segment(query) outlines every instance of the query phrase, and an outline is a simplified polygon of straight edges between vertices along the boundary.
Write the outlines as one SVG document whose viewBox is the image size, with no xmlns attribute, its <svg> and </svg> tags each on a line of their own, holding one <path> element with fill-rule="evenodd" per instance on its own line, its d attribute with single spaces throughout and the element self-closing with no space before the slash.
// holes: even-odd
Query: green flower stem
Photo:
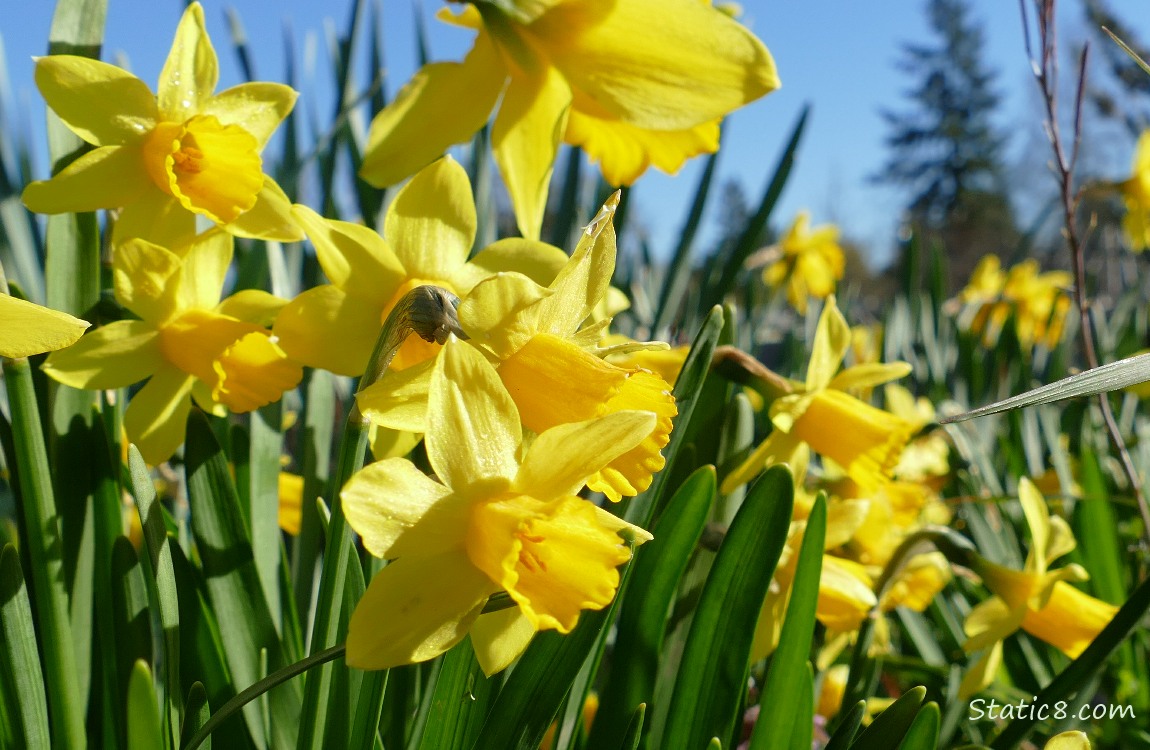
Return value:
<svg viewBox="0 0 1150 750">
<path fill-rule="evenodd" d="M 219 726 L 248 703 L 296 676 L 314 667 L 336 660 L 344 654 L 346 647 L 341 644 L 314 654 L 282 668 L 253 684 L 229 700 L 203 724 L 181 750 L 196 750 L 211 734 Z"/>
<path fill-rule="evenodd" d="M 2 360 L 11 413 L 13 438 L 20 502 L 24 518 L 36 616 L 44 664 L 53 746 L 61 748 L 82 748 L 86 746 L 84 719 L 85 703 L 80 696 L 80 685 L 76 679 L 77 669 L 62 558 L 62 539 L 49 464 L 29 362 L 26 358 Z"/>
<path fill-rule="evenodd" d="M 370 423 L 362 414 L 357 403 L 353 403 L 344 427 L 337 464 L 329 490 L 331 514 L 311 641 L 311 653 L 315 654 L 335 645 L 340 636 L 341 607 L 351 559 L 355 556 L 354 533 L 347 524 L 338 492 L 351 476 L 362 467 Z M 365 373 L 360 381 L 357 394 L 378 380 L 387 370 L 403 342 L 413 332 L 428 342 L 444 343 L 451 333 L 464 337 L 455 314 L 458 298 L 435 286 L 420 286 L 409 292 L 393 309 L 384 324 Z M 329 706 L 328 698 L 334 674 L 333 666 L 326 664 L 307 678 L 298 748 L 322 748 Z"/>
</svg>

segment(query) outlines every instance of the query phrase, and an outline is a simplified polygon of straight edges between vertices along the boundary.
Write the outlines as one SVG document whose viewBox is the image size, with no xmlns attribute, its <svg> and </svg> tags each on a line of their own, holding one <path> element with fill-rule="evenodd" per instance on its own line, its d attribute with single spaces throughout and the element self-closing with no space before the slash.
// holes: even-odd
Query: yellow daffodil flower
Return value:
<svg viewBox="0 0 1150 750">
<path fill-rule="evenodd" d="M 87 321 L 76 318 L 68 314 L 45 307 L 8 295 L 4 287 L 0 285 L 0 358 L 19 358 L 61 349 L 75 343 L 90 325 Z"/>
<path fill-rule="evenodd" d="M 950 579 L 949 564 L 939 552 L 919 555 L 911 559 L 894 580 L 881 601 L 874 595 L 874 579 L 882 568 L 848 559 L 841 551 L 860 535 L 873 501 L 866 498 L 843 498 L 831 495 L 827 500 L 827 521 L 816 611 L 816 617 L 832 634 L 845 634 L 856 630 L 876 606 L 884 613 L 902 605 L 921 612 Z M 788 462 L 794 474 L 796 489 L 794 515 L 787 541 L 774 574 L 758 620 L 752 650 L 752 659 L 757 660 L 770 654 L 777 646 L 798 562 L 797 554 L 815 496 L 804 488 L 810 449 L 804 444 L 799 444 Z"/>
<path fill-rule="evenodd" d="M 1051 349 L 1058 344 L 1071 301 L 1065 289 L 1073 283 L 1073 276 L 1067 271 L 1055 271 L 1040 273 L 1037 260 L 1027 259 L 1012 268 L 1008 274 L 1003 293 L 1004 298 L 1013 304 L 1017 337 L 1024 348 L 1028 348 L 1037 342 Z"/>
<path fill-rule="evenodd" d="M 302 377 L 302 366 L 288 359 L 266 327 L 284 302 L 264 292 L 248 289 L 219 302 L 232 256 L 232 236 L 216 229 L 197 237 L 189 247 L 170 250 L 135 238 L 118 247 L 113 260 L 114 292 L 119 303 L 140 318 L 105 324 L 65 350 L 51 354 L 42 369 L 57 381 L 76 388 L 104 389 L 123 388 L 150 376 L 148 383 L 130 399 L 123 421 L 129 439 L 138 446 L 147 463 L 158 464 L 170 457 L 181 444 L 193 394 L 201 407 L 220 413 L 223 408 L 236 412 L 250 411 L 279 399 L 283 392 L 294 388 Z"/>
<path fill-rule="evenodd" d="M 277 184 L 262 172 L 260 151 L 293 106 L 297 94 L 285 85 L 262 82 L 241 84 L 215 95 L 219 62 L 205 30 L 202 6 L 192 2 L 182 16 L 155 95 L 144 82 L 122 69 L 90 58 L 67 55 L 43 56 L 36 61 L 35 81 L 48 105 L 78 137 L 96 146 L 49 180 L 31 183 L 24 191 L 23 200 L 32 211 L 51 213 L 123 208 L 115 226 L 115 244 L 135 236 L 169 247 L 188 243 L 195 230 L 195 215 L 201 215 L 239 236 L 294 242 L 303 236 L 291 220 L 289 201 Z"/>
<path fill-rule="evenodd" d="M 799 444 L 806 443 L 811 449 L 841 466 L 865 492 L 888 480 L 913 430 L 910 422 L 855 398 L 849 391 L 875 386 L 908 375 L 912 368 L 906 363 L 858 365 L 838 371 L 851 341 L 850 328 L 831 295 L 827 300 L 817 326 L 805 382 L 793 384 L 793 392 L 773 401 L 769 413 L 774 429 L 764 442 L 723 481 L 722 491 L 726 493 L 749 481 L 771 463 L 788 462 Z"/>
<path fill-rule="evenodd" d="M 607 293 L 615 264 L 615 238 L 611 222 L 619 195 L 611 198 L 583 235 L 576 250 L 550 285 L 545 287 L 520 273 L 499 273 L 477 284 L 458 308 L 460 324 L 471 339 L 498 367 L 499 376 L 509 391 L 527 428 L 538 433 L 565 423 L 580 422 L 616 411 L 635 409 L 657 413 L 658 419 L 645 440 L 613 461 L 587 482 L 589 487 L 615 500 L 642 492 L 665 463 L 660 451 L 667 444 L 677 410 L 667 382 L 648 369 L 615 367 L 603 358 L 619 350 L 597 347 L 611 319 L 586 324 Z M 373 422 L 394 429 L 425 433 L 427 379 L 420 370 L 413 369 L 387 374 L 359 395 L 360 410 Z M 622 344 L 626 351 L 641 346 L 665 348 L 666 344 Z"/>
<path fill-rule="evenodd" d="M 451 338 L 436 359 L 430 387 L 425 444 L 429 463 L 440 481 L 427 477 L 405 458 L 391 458 L 371 464 L 353 476 L 340 492 L 347 518 L 372 553 L 392 561 L 375 576 L 351 618 L 347 643 L 347 664 L 358 668 L 378 669 L 430 659 L 450 648 L 470 631 L 480 664 L 488 675 L 503 669 L 521 652 L 536 629 L 554 629 L 566 634 L 575 626 L 581 609 L 602 609 L 612 600 L 620 579 L 616 567 L 629 559 L 631 553 L 617 533 L 626 529 L 639 542 L 651 536 L 576 496 L 587 477 L 646 438 L 656 418 L 651 412 L 618 412 L 586 422 L 559 426 L 525 442 L 517 408 L 492 367 L 477 349 Z M 504 589 L 518 606 L 479 617 L 489 595 Z"/>
<path fill-rule="evenodd" d="M 763 274 L 764 283 L 772 287 L 786 286 L 787 299 L 799 313 L 806 314 L 809 298 L 824 299 L 834 291 L 836 282 L 842 278 L 845 266 L 843 251 L 838 244 L 839 229 L 832 225 L 824 225 L 811 229 L 809 212 L 801 211 L 777 247 L 782 255 L 781 259 L 767 267 Z"/>
<path fill-rule="evenodd" d="M 1131 177 L 1119 184 L 1126 208 L 1126 215 L 1123 221 L 1123 228 L 1133 250 L 1138 253 L 1150 246 L 1150 129 L 1142 133 L 1137 142 L 1133 161 Z"/>
<path fill-rule="evenodd" d="M 1112 619 L 1118 608 L 1088 595 L 1066 581 L 1085 581 L 1089 576 L 1081 566 L 1074 564 L 1051 570 L 1049 564 L 1075 547 L 1076 543 L 1068 524 L 1059 517 L 1050 515 L 1043 497 L 1027 478 L 1019 480 L 1019 498 L 1031 535 L 1031 547 L 1022 571 L 1015 571 L 974 556 L 972 566 L 994 596 L 974 607 L 963 627 L 968 637 L 964 647 L 967 652 L 986 651 L 964 678 L 960 694 L 968 697 L 991 683 L 1002 659 L 1002 641 L 1020 628 L 1054 646 L 1073 658 L 1077 657 Z"/>
<path fill-rule="evenodd" d="M 568 259 L 564 252 L 545 243 L 513 239 L 498 241 L 468 261 L 476 231 L 476 213 L 469 180 L 463 168 L 448 156 L 421 170 L 395 197 L 385 215 L 384 237 L 365 226 L 324 218 L 305 206 L 294 206 L 295 215 L 316 248 L 318 260 L 331 283 L 309 289 L 290 302 L 277 317 L 274 330 L 286 352 L 295 360 L 342 375 L 357 376 L 364 371 L 382 325 L 396 303 L 413 288 L 426 284 L 437 285 L 463 298 L 477 282 L 499 271 L 515 270 L 549 282 Z M 438 346 L 412 335 L 402 346 L 390 368 L 396 372 L 421 365 L 413 374 L 427 375 Z"/>
<path fill-rule="evenodd" d="M 718 119 L 779 86 L 774 64 L 766 48 L 743 25 L 699 0 L 513 0 L 506 2 L 476 0 L 460 15 L 443 19 L 477 30 L 476 43 L 462 62 L 438 62 L 424 66 L 372 123 L 361 175 L 377 187 L 397 183 L 477 131 L 499 105 L 492 131 L 493 149 L 523 237 L 538 239 L 545 209 L 549 180 L 561 140 L 579 144 L 602 165 L 605 177 L 614 184 L 631 183 L 651 164 L 673 171 L 688 157 L 718 148 Z"/>
<path fill-rule="evenodd" d="M 988 255 L 982 258 L 976 267 L 968 284 L 958 295 L 958 300 L 974 313 L 967 317 L 969 330 L 982 335 L 984 346 L 993 346 L 997 341 L 1008 318 L 1013 314 L 1017 339 L 1025 350 L 1039 343 L 1049 348 L 1056 346 L 1061 338 L 1066 317 L 1072 302 L 1065 290 L 1072 282 L 1072 275 L 1064 270 L 1040 273 L 1037 260 L 1028 259 L 1006 271 L 1002 270 L 998 256 Z"/>
</svg>

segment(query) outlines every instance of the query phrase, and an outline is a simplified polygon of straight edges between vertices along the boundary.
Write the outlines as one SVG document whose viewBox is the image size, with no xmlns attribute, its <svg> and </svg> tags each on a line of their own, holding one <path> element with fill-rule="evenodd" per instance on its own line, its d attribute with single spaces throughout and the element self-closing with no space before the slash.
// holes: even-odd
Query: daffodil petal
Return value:
<svg viewBox="0 0 1150 750">
<path fill-rule="evenodd" d="M 638 444 L 653 431 L 657 416 L 651 412 L 635 411 L 621 411 L 588 421 L 558 425 L 539 434 L 529 448 L 512 486 L 540 498 L 550 498 L 576 494 L 591 475 Z"/>
<path fill-rule="evenodd" d="M 431 467 L 446 484 L 457 491 L 491 482 L 511 483 L 518 470 L 516 455 L 522 436 L 518 410 L 494 369 L 477 349 L 452 337 L 437 359 L 430 386 L 425 443 Z"/>
<path fill-rule="evenodd" d="M 461 549 L 454 549 L 435 555 L 401 558 L 391 563 L 374 577 L 352 615 L 347 636 L 347 664 L 357 669 L 381 669 L 428 660 L 446 651 L 461 640 L 479 615 L 487 598 L 496 588 L 486 576 L 474 567 Z"/>
<path fill-rule="evenodd" d="M 277 316 L 273 330 L 285 352 L 292 358 L 309 366 L 326 369 L 336 374 L 354 377 L 363 374 L 380 330 L 380 310 L 362 299 L 353 297 L 332 285 L 322 285 L 305 291 L 282 308 Z"/>
<path fill-rule="evenodd" d="M 403 266 L 408 277 L 445 280 L 451 278 L 466 262 L 475 238 L 477 218 L 470 184 L 465 170 L 451 156 L 445 156 L 419 171 L 396 195 L 386 212 L 384 234 Z"/>
<path fill-rule="evenodd" d="M 33 182 L 27 185 L 22 196 L 24 204 L 32 211 L 49 214 L 90 211 L 103 208 L 117 208 L 130 204 L 151 188 L 151 182 L 144 168 L 141 150 L 137 145 L 101 147 L 82 155 L 50 180 Z"/>
<path fill-rule="evenodd" d="M 1012 608 L 1000 597 L 994 596 L 975 606 L 966 617 L 963 628 L 969 639 L 962 646 L 969 653 L 988 647 L 993 643 L 1002 640 L 1017 631 L 1021 625 L 1025 614 L 1025 608 Z"/>
<path fill-rule="evenodd" d="M 434 554 L 462 541 L 463 524 L 444 519 L 450 522 L 438 524 L 439 538 L 443 543 L 420 552 L 419 548 L 396 549 L 397 542 L 424 518 L 427 513 L 451 493 L 448 488 L 426 476 L 409 461 L 401 458 L 391 458 L 370 464 L 352 476 L 339 493 L 350 526 L 362 537 L 365 548 L 378 558 L 391 559 L 407 554 Z"/>
<path fill-rule="evenodd" d="M 372 122 L 360 175 L 371 184 L 382 187 L 400 182 L 437 158 L 449 147 L 467 139 L 487 121 L 504 86 L 506 74 L 503 64 L 489 37 L 481 31 L 472 49 L 461 63 L 443 62 L 424 65 L 401 90 L 395 100 L 377 114 Z"/>
<path fill-rule="evenodd" d="M 230 296 L 215 307 L 214 312 L 263 327 L 271 325 L 275 320 L 278 314 L 288 302 L 265 291 L 257 289 L 246 289 Z"/>
<path fill-rule="evenodd" d="M 304 232 L 295 221 L 291 202 L 280 186 L 271 178 L 265 175 L 262 186 L 256 194 L 255 204 L 231 222 L 225 225 L 228 232 L 238 237 L 281 242 L 296 242 L 304 239 Z"/>
<path fill-rule="evenodd" d="M 377 426 L 398 430 L 423 433 L 427 428 L 426 418 L 430 385 L 436 359 L 430 359 L 399 371 L 389 371 L 377 382 L 357 393 L 357 402 L 362 413 Z"/>
<path fill-rule="evenodd" d="M 195 379 L 174 367 L 168 366 L 157 371 L 143 388 L 131 398 L 124 416 L 124 427 L 130 441 L 136 444 L 146 462 L 151 465 L 157 465 L 169 459 L 184 441 L 187 417 L 191 408 L 190 390 Z"/>
<path fill-rule="evenodd" d="M 183 269 L 183 264 L 179 256 L 160 246 L 138 239 L 132 239 L 117 247 L 113 263 L 113 280 L 116 299 L 119 303 L 155 326 L 162 324 L 174 315 L 180 307 L 178 297 Z"/>
<path fill-rule="evenodd" d="M 210 98 L 201 108 L 200 114 L 214 115 L 224 124 L 238 125 L 254 136 L 262 149 L 280 124 L 290 113 L 298 95 L 291 87 L 283 84 L 267 82 L 248 82 L 230 88 Z"/>
<path fill-rule="evenodd" d="M 165 362 L 159 345 L 158 332 L 144 321 L 124 320 L 105 325 L 84 336 L 72 346 L 54 353 L 42 364 L 42 369 L 55 380 L 75 388 L 104 389 L 125 387 L 141 380 L 164 367 Z"/>
<path fill-rule="evenodd" d="M 664 130 L 687 128 L 717 119 L 778 87 L 779 82 L 771 55 L 752 33 L 729 16 L 698 0 L 629 0 L 625 2 L 560 3 L 536 20 L 526 31 L 546 49 L 549 61 L 560 69 L 570 84 L 616 115 L 640 127 Z"/>
<path fill-rule="evenodd" d="M 618 119 L 598 117 L 589 112 L 579 110 L 578 103 L 570 112 L 565 138 L 566 142 L 578 146 L 586 152 L 593 163 L 598 163 L 604 179 L 610 186 L 632 185 L 651 165 L 668 174 L 674 175 L 688 159 L 703 154 L 713 153 L 718 150 L 720 130 L 718 120 L 703 123 L 694 127 L 674 130 L 654 130 L 642 129 Z"/>
<path fill-rule="evenodd" d="M 513 272 L 526 276 L 537 284 L 545 286 L 551 283 L 570 258 L 562 249 L 546 243 L 518 238 L 506 238 L 497 241 L 481 250 L 452 276 L 453 285 L 460 294 L 465 295 L 478 283 L 498 273 Z"/>
<path fill-rule="evenodd" d="M 297 204 L 293 208 L 293 214 L 315 247 L 318 259 L 327 277 L 333 285 L 363 299 L 378 299 L 380 311 L 407 277 L 404 267 L 387 242 L 372 229 L 358 224 L 327 219 L 305 206 Z"/>
<path fill-rule="evenodd" d="M 0 357 L 17 358 L 61 349 L 75 343 L 91 324 L 68 314 L 0 293 Z"/>
<path fill-rule="evenodd" d="M 905 362 L 879 363 L 856 365 L 841 371 L 828 383 L 828 388 L 843 391 L 859 390 L 869 388 L 905 377 L 913 371 L 912 365 Z"/>
<path fill-rule="evenodd" d="M 539 302 L 552 294 L 551 290 L 518 273 L 500 273 L 477 284 L 457 309 L 461 326 L 474 342 L 491 350 L 501 357 L 510 356 L 530 340 L 536 329 L 535 321 L 529 313 Z"/>
<path fill-rule="evenodd" d="M 1031 550 L 1027 560 L 1027 571 L 1039 576 L 1045 575 L 1047 567 L 1046 551 L 1050 534 L 1050 519 L 1045 500 L 1030 480 L 1024 477 L 1019 482 L 1018 490 L 1020 503 L 1031 535 Z"/>
<path fill-rule="evenodd" d="M 827 299 L 817 325 L 806 377 L 806 387 L 808 391 L 816 391 L 828 387 L 850 346 L 851 336 L 849 325 L 837 306 L 836 299 L 832 296 Z"/>
<path fill-rule="evenodd" d="M 539 304 L 536 322 L 538 330 L 565 336 L 572 334 L 594 313 L 608 293 L 615 268 L 617 248 L 613 220 L 620 199 L 618 192 L 609 197 L 593 220 L 583 231 L 570 260 L 559 273 L 550 286 L 553 295 Z"/>
<path fill-rule="evenodd" d="M 197 3 L 192 3 L 185 11 L 178 25 L 172 45 L 160 75 L 157 94 L 157 98 L 163 118 L 175 122 L 182 122 L 199 112 L 210 99 L 218 81 L 218 60 L 206 31 L 202 7 Z"/>
<path fill-rule="evenodd" d="M 172 196 L 153 186 L 150 181 L 138 199 L 125 204 L 113 226 L 112 243 L 114 247 L 132 238 L 143 239 L 165 248 L 185 247 L 192 242 L 196 232 L 196 215 L 186 209 Z"/>
<path fill-rule="evenodd" d="M 78 137 L 97 146 L 119 145 L 138 139 L 153 127 L 158 115 L 155 97 L 145 83 L 123 69 L 91 58 L 69 55 L 51 55 L 36 59 L 35 77 L 36 83 L 47 104 Z"/>
<path fill-rule="evenodd" d="M 571 100 L 571 91 L 563 77 L 551 66 L 543 66 L 539 72 L 531 76 L 514 74 L 500 105 L 492 131 L 493 152 L 509 194 L 520 233 L 527 239 L 539 239 L 553 167 L 567 122 L 567 113 Z"/>
<path fill-rule="evenodd" d="M 960 684 L 959 699 L 964 701 L 989 686 L 994 681 L 1001 666 L 1003 653 L 1002 641 L 995 641 L 967 671 Z"/>
<path fill-rule="evenodd" d="M 180 281 L 178 297 L 180 309 L 210 309 L 216 306 L 220 299 L 233 256 L 234 242 L 231 234 L 218 230 L 211 230 L 196 237 L 182 252 L 183 272 Z M 248 319 L 234 314 L 243 321 Z"/>
<path fill-rule="evenodd" d="M 831 630 L 844 631 L 856 630 L 877 602 L 864 567 L 858 563 L 831 555 L 824 555 L 816 610 L 816 617 Z"/>
<path fill-rule="evenodd" d="M 516 607 L 480 615 L 471 628 L 470 636 L 477 660 L 485 675 L 489 677 L 507 668 L 524 651 L 536 632 L 529 619 Z"/>
<path fill-rule="evenodd" d="M 373 456 L 379 461 L 388 458 L 408 456 L 411 452 L 423 439 L 422 433 L 403 430 L 398 430 L 373 424 L 369 436 L 369 445 Z"/>
</svg>

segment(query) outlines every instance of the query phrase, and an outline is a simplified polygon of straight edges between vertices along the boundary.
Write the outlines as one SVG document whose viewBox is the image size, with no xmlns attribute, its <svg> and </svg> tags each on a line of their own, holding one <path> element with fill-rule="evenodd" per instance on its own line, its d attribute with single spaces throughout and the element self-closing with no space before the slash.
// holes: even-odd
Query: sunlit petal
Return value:
<svg viewBox="0 0 1150 750">
<path fill-rule="evenodd" d="M 520 233 L 527 239 L 539 239 L 547 198 L 549 183 L 559 145 L 566 129 L 567 113 L 571 100 L 571 92 L 565 80 L 554 68 L 545 67 L 531 75 L 514 75 L 501 102 L 492 132 L 492 149 L 510 197 Z"/>
<path fill-rule="evenodd" d="M 404 549 L 396 543 L 428 513 L 430 509 L 450 494 L 450 490 L 441 484 L 430 479 L 406 459 L 392 458 L 370 464 L 352 476 L 341 491 L 340 496 L 348 522 L 363 539 L 364 547 L 378 558 L 391 559 L 407 554 L 434 554 L 462 541 L 463 526 L 458 523 L 443 523 L 451 518 L 437 518 L 442 544 L 422 551 L 409 545 Z"/>
<path fill-rule="evenodd" d="M 91 58 L 71 55 L 51 55 L 36 59 L 35 78 L 36 84 L 48 105 L 77 136 L 96 146 L 120 145 L 139 138 L 153 127 L 158 115 L 155 97 L 145 83 L 123 69 Z"/>
<path fill-rule="evenodd" d="M 470 634 L 473 647 L 480 666 L 488 677 L 507 668 L 526 648 L 537 631 L 528 619 L 517 606 L 506 609 L 481 615 L 472 626 Z"/>
<path fill-rule="evenodd" d="M 401 558 L 388 565 L 373 578 L 350 619 L 347 641 L 347 664 L 358 669 L 382 669 L 431 659 L 446 651 L 462 639 L 479 614 L 486 599 L 496 588 L 484 574 L 473 567 L 462 549 L 454 549 L 435 555 Z"/>
<path fill-rule="evenodd" d="M 82 155 L 50 180 L 33 182 L 27 185 L 22 196 L 24 204 L 32 211 L 49 214 L 90 211 L 103 208 L 116 208 L 134 201 L 150 188 L 150 182 L 144 168 L 141 148 L 137 145 L 125 146 L 105 146 Z"/>
<path fill-rule="evenodd" d="M 153 327 L 142 321 L 125 320 L 107 324 L 82 337 L 71 347 L 52 353 L 42 366 L 43 370 L 55 380 L 75 388 L 103 389 L 124 387 L 144 379 L 164 366 L 164 359 L 160 348 L 158 334 Z"/>
<path fill-rule="evenodd" d="M 502 61 L 487 35 L 480 32 L 472 49 L 461 63 L 443 62 L 426 65 L 403 87 L 394 101 L 377 114 L 372 122 L 360 175 L 370 183 L 378 187 L 394 184 L 413 174 L 443 154 L 448 147 L 467 139 L 487 121 L 504 86 L 506 75 Z"/>
<path fill-rule="evenodd" d="M 261 149 L 265 146 L 270 137 L 291 111 L 298 95 L 292 88 L 283 84 L 267 82 L 248 82 L 230 88 L 210 98 L 201 108 L 200 114 L 216 116 L 221 123 L 238 125 L 255 137 Z"/>
<path fill-rule="evenodd" d="M 526 33 L 546 47 L 548 58 L 573 85 L 609 111 L 640 127 L 665 130 L 688 128 L 722 116 L 778 87 L 779 81 L 769 52 L 747 29 L 727 15 L 698 0 L 632 0 L 617 2 L 559 3 L 529 26 Z"/>
<path fill-rule="evenodd" d="M 547 430 L 537 436 L 529 448 L 513 485 L 513 490 L 529 491 L 538 498 L 551 498 L 577 494 L 591 474 L 636 446 L 654 430 L 656 421 L 655 413 L 636 411 L 620 411 L 594 420 L 560 425 Z"/>
<path fill-rule="evenodd" d="M 448 281 L 466 261 L 474 241 L 477 221 L 474 201 L 466 171 L 453 159 L 448 155 L 421 170 L 398 192 L 386 212 L 384 234 L 405 269 L 407 276 Z"/>
<path fill-rule="evenodd" d="M 198 113 L 211 96 L 218 82 L 218 65 L 217 58 L 205 28 L 203 10 L 199 3 L 192 3 L 185 11 L 177 28 L 171 48 L 160 75 L 157 93 L 157 98 L 163 118 L 175 122 L 181 122 Z"/>
<path fill-rule="evenodd" d="M 124 416 L 124 426 L 130 441 L 136 444 L 146 462 L 156 466 L 171 457 L 184 440 L 187 417 L 191 407 L 190 391 L 194 381 L 192 377 L 173 367 L 164 367 L 155 373 L 145 386 L 130 401 Z"/>
<path fill-rule="evenodd" d="M 493 368 L 476 349 L 453 338 L 446 345 L 437 360 L 430 387 L 425 444 L 430 462 L 437 475 L 451 488 L 458 490 L 491 482 L 510 484 L 519 469 L 516 455 L 522 436 L 518 410 Z"/>
<path fill-rule="evenodd" d="M 76 318 L 68 314 L 0 293 L 0 357 L 15 358 L 61 349 L 75 343 L 90 325 L 87 321 Z"/>
</svg>

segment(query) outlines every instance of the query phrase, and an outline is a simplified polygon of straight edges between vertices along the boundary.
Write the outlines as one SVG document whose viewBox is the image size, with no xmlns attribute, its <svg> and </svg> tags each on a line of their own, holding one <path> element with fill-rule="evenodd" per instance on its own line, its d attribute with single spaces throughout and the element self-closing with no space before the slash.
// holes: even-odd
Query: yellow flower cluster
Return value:
<svg viewBox="0 0 1150 750">
<path fill-rule="evenodd" d="M 965 308 L 963 319 L 968 330 L 981 335 L 984 346 L 992 346 L 997 342 L 1008 319 L 1013 318 L 1015 334 L 1023 350 L 1030 350 L 1036 343 L 1052 349 L 1061 341 L 1065 320 L 1072 303 L 1067 290 L 1073 280 L 1070 272 L 1056 271 L 1040 273 L 1037 261 L 1029 258 L 1004 272 L 998 256 L 988 255 L 982 258 L 976 267 L 967 286 L 959 293 L 958 300 Z"/>
<path fill-rule="evenodd" d="M 451 338 L 444 347 L 409 337 L 382 377 L 360 392 L 358 407 L 374 422 L 379 450 L 405 454 L 422 436 L 435 480 L 398 455 L 367 466 L 341 493 L 345 514 L 370 551 L 392 561 L 372 583 L 351 622 L 348 662 L 372 669 L 431 658 L 471 632 L 484 670 L 503 669 L 537 629 L 571 630 L 581 609 L 604 607 L 612 598 L 631 544 L 651 537 L 576 495 L 586 486 L 616 500 L 644 491 L 660 469 L 677 410 L 668 380 L 657 372 L 661 343 L 612 342 L 609 316 L 628 303 L 609 286 L 615 265 L 614 196 L 586 230 L 571 256 L 538 240 L 550 175 L 561 140 L 583 147 L 613 184 L 631 184 L 650 165 L 673 172 L 689 157 L 717 150 L 720 118 L 779 85 L 766 47 L 729 15 L 696 0 L 558 0 L 543 2 L 474 2 L 445 20 L 476 30 L 476 44 L 463 63 L 428 64 L 374 120 L 362 174 L 378 186 L 411 178 L 389 203 L 381 234 L 361 224 L 332 220 L 293 202 L 263 170 L 261 151 L 295 104 L 296 92 L 279 83 L 246 83 L 217 93 L 218 63 L 198 2 L 187 6 L 155 89 L 119 67 L 82 57 L 56 54 L 36 61 L 36 82 L 47 103 L 75 134 L 93 147 L 49 179 L 28 184 L 22 199 L 34 212 L 108 211 L 115 299 L 126 314 L 80 337 L 88 323 L 0 295 L 0 355 L 13 358 L 55 349 L 42 368 L 57 381 L 76 388 L 119 389 L 147 380 L 128 400 L 124 431 L 150 464 L 161 464 L 179 450 L 192 404 L 218 415 L 246 412 L 274 402 L 300 383 L 305 365 L 352 377 L 365 373 L 382 325 L 410 290 L 432 284 L 457 303 L 463 341 Z M 328 281 L 286 301 L 253 289 L 226 296 L 235 237 L 291 242 L 308 238 Z M 467 175 L 443 150 L 475 133 L 497 107 L 491 140 L 524 239 L 503 239 L 472 255 L 478 219 Z M 512 607 L 479 617 L 491 595 L 506 590 Z M 300 479 L 283 474 L 284 497 L 299 497 Z M 284 504 L 284 528 L 297 529 L 299 512 Z"/>
</svg>

